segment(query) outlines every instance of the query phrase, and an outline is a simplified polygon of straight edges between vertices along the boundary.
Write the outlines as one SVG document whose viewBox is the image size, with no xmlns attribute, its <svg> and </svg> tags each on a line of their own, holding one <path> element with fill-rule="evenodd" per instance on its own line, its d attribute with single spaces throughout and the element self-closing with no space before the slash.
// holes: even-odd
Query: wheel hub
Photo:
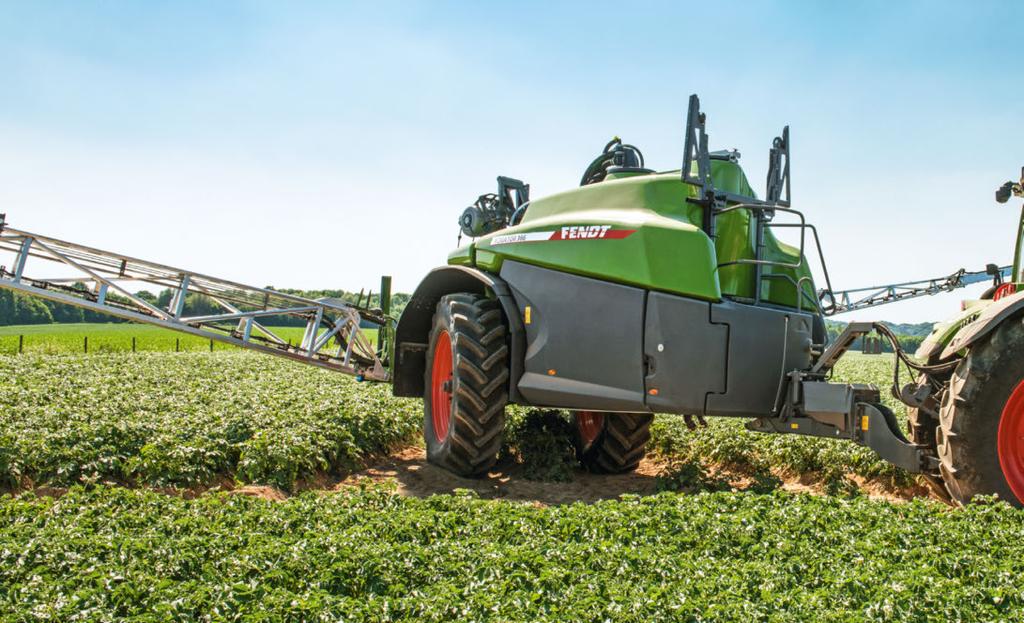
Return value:
<svg viewBox="0 0 1024 623">
<path fill-rule="evenodd" d="M 604 417 L 603 413 L 590 411 L 576 411 L 576 423 L 580 437 L 586 447 L 594 442 L 603 430 L 604 426 Z"/>
<path fill-rule="evenodd" d="M 453 375 L 453 358 L 450 335 L 447 331 L 443 331 L 436 337 L 431 373 L 431 418 L 435 436 L 438 442 L 442 442 L 448 437 L 451 414 Z"/>
<path fill-rule="evenodd" d="M 997 443 L 1000 466 L 1009 486 L 1019 501 L 1024 502 L 1024 379 L 1011 392 L 1000 417 Z"/>
</svg>

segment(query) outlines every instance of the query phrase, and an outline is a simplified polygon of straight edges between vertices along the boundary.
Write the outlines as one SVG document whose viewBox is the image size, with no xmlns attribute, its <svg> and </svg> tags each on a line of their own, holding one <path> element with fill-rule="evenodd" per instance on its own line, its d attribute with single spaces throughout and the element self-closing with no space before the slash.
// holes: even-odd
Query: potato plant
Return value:
<svg viewBox="0 0 1024 623">
<path fill-rule="evenodd" d="M 478 499 L 465 495 L 406 498 L 373 488 L 328 494 L 308 492 L 280 503 L 230 494 L 210 494 L 189 500 L 138 489 L 101 486 L 75 489 L 61 498 L 0 497 L 0 621 L 51 620 L 522 621 L 1020 621 L 1024 616 L 1024 515 L 1003 504 L 974 505 L 957 512 L 924 500 L 896 505 L 859 498 L 726 492 L 683 495 L 673 493 L 553 507 Z"/>
</svg>

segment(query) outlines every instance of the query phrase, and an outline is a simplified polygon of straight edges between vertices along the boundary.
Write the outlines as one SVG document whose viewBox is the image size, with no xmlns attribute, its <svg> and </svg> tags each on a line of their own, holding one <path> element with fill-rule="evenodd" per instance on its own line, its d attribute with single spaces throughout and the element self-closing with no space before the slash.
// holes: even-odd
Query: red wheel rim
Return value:
<svg viewBox="0 0 1024 623">
<path fill-rule="evenodd" d="M 432 391 L 431 404 L 431 414 L 434 432 L 438 442 L 442 442 L 447 438 L 451 413 L 452 393 L 451 383 L 453 374 L 453 359 L 450 335 L 446 330 L 438 334 L 435 342 L 432 366 L 432 376 L 431 387 Z"/>
<path fill-rule="evenodd" d="M 604 427 L 604 417 L 603 413 L 588 411 L 576 411 L 576 423 L 581 439 L 585 445 L 589 445 L 595 441 L 602 431 Z"/>
<path fill-rule="evenodd" d="M 993 295 L 993 301 L 997 301 L 1006 296 L 1008 296 L 1016 293 L 1016 284 L 1012 283 L 1006 283 L 997 287 L 997 288 Z"/>
<path fill-rule="evenodd" d="M 999 460 L 1002 471 L 1012 491 L 1020 502 L 1024 502 L 1024 380 L 1014 388 L 1005 405 L 1000 418 L 997 443 Z"/>
</svg>

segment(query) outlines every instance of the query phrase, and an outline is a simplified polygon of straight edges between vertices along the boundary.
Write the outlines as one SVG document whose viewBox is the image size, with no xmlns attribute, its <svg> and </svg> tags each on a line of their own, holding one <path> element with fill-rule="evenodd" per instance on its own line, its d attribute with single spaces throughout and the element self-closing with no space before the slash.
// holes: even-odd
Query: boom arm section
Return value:
<svg viewBox="0 0 1024 623">
<path fill-rule="evenodd" d="M 819 294 L 825 314 L 829 316 L 924 296 L 928 296 L 950 291 L 994 278 L 998 282 L 1011 276 L 1012 266 L 997 267 L 991 264 L 988 270 L 968 272 L 964 268 L 946 276 L 930 279 L 839 291 L 822 290 Z"/>
<path fill-rule="evenodd" d="M 389 381 L 390 376 L 374 343 L 360 328 L 363 321 L 378 325 L 383 332 L 391 332 L 393 321 L 386 315 L 387 303 L 381 312 L 357 307 L 337 299 L 313 300 L 272 290 L 242 284 L 8 227 L 0 214 L 0 254 L 14 253 L 11 269 L 0 265 L 0 288 L 75 306 L 141 323 L 150 324 L 297 361 L 375 381 Z M 306 322 L 302 339 L 296 345 L 282 338 L 261 322 L 279 316 L 299 317 Z M 165 309 L 129 291 L 129 284 L 147 284 L 172 291 L 173 296 Z M 219 312 L 198 316 L 184 316 L 187 295 L 203 295 L 219 308 Z M 68 274 L 43 278 L 28 277 L 25 271 L 28 264 L 44 264 Z"/>
</svg>

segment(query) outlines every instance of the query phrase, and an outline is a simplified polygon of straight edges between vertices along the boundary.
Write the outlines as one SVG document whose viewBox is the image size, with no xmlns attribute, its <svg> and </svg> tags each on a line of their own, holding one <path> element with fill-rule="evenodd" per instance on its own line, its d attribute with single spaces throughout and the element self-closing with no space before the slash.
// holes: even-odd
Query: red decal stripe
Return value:
<svg viewBox="0 0 1024 623">
<path fill-rule="evenodd" d="M 635 230 L 609 230 L 603 238 L 622 239 L 627 237 L 631 235 L 637 231 Z"/>
</svg>

